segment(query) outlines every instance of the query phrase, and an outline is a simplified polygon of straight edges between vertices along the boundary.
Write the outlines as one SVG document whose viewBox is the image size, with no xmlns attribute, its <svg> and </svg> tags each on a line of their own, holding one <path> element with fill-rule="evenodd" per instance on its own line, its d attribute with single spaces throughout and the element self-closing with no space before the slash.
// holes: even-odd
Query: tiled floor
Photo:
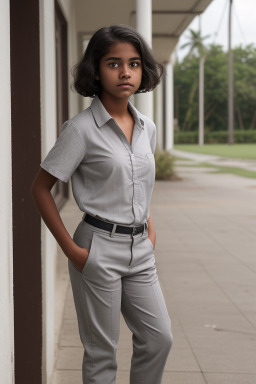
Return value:
<svg viewBox="0 0 256 384">
<path fill-rule="evenodd" d="M 229 175 L 207 174 L 208 170 L 181 167 L 177 170 L 184 180 L 175 182 L 157 182 L 152 201 L 153 215 L 157 233 L 156 257 L 158 274 L 172 321 L 174 344 L 166 365 L 163 384 L 256 384 L 256 188 L 256 180 Z M 67 292 L 52 384 L 82 384 L 81 373 L 82 348 L 79 340 L 71 290 L 68 282 Z M 122 319 L 118 356 L 117 384 L 128 384 L 131 353 L 131 335 Z M 70 201 L 63 211 L 63 217 L 72 229 L 81 216 Z"/>
</svg>

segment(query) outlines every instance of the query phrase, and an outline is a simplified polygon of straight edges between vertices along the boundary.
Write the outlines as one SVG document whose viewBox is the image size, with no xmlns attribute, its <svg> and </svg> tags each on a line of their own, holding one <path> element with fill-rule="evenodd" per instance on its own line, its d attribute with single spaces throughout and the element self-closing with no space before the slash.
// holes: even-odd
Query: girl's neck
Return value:
<svg viewBox="0 0 256 384">
<path fill-rule="evenodd" d="M 101 94 L 100 99 L 103 105 L 109 114 L 113 117 L 120 117 L 120 118 L 124 117 L 129 113 L 128 108 L 128 99 L 113 99 L 107 95 L 102 95 Z"/>
</svg>

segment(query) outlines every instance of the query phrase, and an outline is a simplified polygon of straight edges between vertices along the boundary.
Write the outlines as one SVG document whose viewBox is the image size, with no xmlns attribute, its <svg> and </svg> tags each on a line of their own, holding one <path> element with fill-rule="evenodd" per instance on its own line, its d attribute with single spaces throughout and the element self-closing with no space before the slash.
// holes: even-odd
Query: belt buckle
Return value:
<svg viewBox="0 0 256 384">
<path fill-rule="evenodd" d="M 133 227 L 132 230 L 132 234 L 133 236 L 136 235 L 137 231 L 137 227 Z"/>
<path fill-rule="evenodd" d="M 113 237 L 116 231 L 117 224 L 113 224 L 113 226 L 112 230 L 110 234 L 110 237 Z"/>
</svg>

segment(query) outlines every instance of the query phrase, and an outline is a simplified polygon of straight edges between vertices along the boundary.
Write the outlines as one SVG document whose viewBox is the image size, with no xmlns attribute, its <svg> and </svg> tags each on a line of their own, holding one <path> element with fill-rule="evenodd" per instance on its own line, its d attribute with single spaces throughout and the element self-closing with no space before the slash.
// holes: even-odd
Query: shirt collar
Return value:
<svg viewBox="0 0 256 384">
<path fill-rule="evenodd" d="M 90 107 L 95 120 L 99 128 L 100 128 L 106 123 L 110 120 L 114 120 L 111 116 L 107 111 L 101 102 L 98 96 L 96 96 L 93 100 Z M 143 115 L 141 115 L 139 111 L 134 107 L 130 101 L 129 102 L 128 107 L 132 114 L 135 120 L 138 124 L 140 128 L 144 129 L 144 124 Z"/>
<path fill-rule="evenodd" d="M 93 100 L 90 107 L 95 120 L 99 128 L 101 127 L 107 122 L 112 119 L 113 119 L 104 107 L 100 100 L 98 96 L 96 96 Z"/>
<path fill-rule="evenodd" d="M 128 107 L 133 116 L 134 119 L 143 130 L 144 128 L 144 121 L 143 116 L 133 105 L 129 100 L 129 102 Z"/>
</svg>

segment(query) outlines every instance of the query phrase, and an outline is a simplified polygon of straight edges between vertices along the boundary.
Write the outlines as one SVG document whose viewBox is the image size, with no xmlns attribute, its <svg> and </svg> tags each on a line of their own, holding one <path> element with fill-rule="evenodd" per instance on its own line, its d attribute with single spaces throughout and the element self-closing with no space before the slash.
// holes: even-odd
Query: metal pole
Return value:
<svg viewBox="0 0 256 384">
<path fill-rule="evenodd" d="M 204 144 L 204 57 L 200 55 L 203 55 L 203 52 L 199 52 L 199 61 L 200 59 L 199 66 L 199 146 L 203 146 Z M 201 16 L 199 16 L 199 25 L 200 39 L 201 37 Z"/>
<path fill-rule="evenodd" d="M 228 80 L 229 84 L 228 93 L 228 143 L 233 145 L 234 141 L 233 135 L 234 127 L 234 96 L 233 75 L 233 56 L 231 42 L 231 35 L 232 13 L 232 1 L 234 0 L 230 0 L 229 15 L 229 24 L 228 43 L 229 41 L 228 48 Z"/>
<path fill-rule="evenodd" d="M 171 53 L 170 60 L 166 65 L 165 90 L 165 140 L 165 150 L 169 151 L 173 149 L 174 143 L 174 113 L 173 115 L 174 110 L 173 106 L 174 102 L 173 91 L 173 68 L 175 60 L 175 53 Z"/>
<path fill-rule="evenodd" d="M 205 61 L 204 57 L 200 57 L 199 70 L 199 145 L 202 146 L 204 145 L 204 61 Z"/>
</svg>

